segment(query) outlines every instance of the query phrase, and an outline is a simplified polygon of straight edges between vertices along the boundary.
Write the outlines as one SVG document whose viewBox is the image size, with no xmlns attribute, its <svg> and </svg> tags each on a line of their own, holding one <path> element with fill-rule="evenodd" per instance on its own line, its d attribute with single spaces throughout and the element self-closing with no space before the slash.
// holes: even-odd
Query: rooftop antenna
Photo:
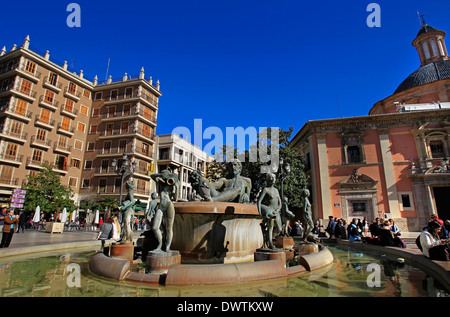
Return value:
<svg viewBox="0 0 450 317">
<path fill-rule="evenodd" d="M 105 82 L 108 78 L 108 76 L 110 64 L 110 57 L 109 55 L 108 60 L 107 69 L 105 78 Z"/>
</svg>

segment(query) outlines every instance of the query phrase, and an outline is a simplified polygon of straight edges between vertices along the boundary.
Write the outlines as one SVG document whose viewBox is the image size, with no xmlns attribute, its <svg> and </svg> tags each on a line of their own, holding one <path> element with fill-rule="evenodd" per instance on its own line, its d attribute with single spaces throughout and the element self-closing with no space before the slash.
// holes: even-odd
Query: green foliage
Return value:
<svg viewBox="0 0 450 317">
<path fill-rule="evenodd" d="M 27 183 L 25 187 L 23 187 L 27 192 L 25 198 L 24 207 L 25 211 L 32 213 L 39 205 L 43 213 L 47 214 L 55 213 L 59 208 L 60 212 L 65 208 L 69 211 L 76 209 L 76 206 L 71 198 L 73 197 L 72 191 L 70 187 L 62 185 L 59 174 L 53 171 L 53 166 L 48 164 L 42 164 L 43 169 L 36 175 L 27 175 Z"/>
<path fill-rule="evenodd" d="M 290 208 L 301 208 L 303 205 L 303 197 L 302 192 L 307 184 L 306 177 L 304 171 L 304 159 L 297 149 L 288 147 L 293 131 L 291 126 L 288 130 L 280 129 L 278 139 L 279 158 L 290 165 L 290 174 L 283 182 L 284 196 L 288 198 L 288 203 Z M 271 130 L 267 129 L 266 133 L 258 134 L 258 143 L 255 145 L 250 145 L 249 150 L 239 153 L 245 155 L 245 160 L 241 160 L 243 169 L 241 175 L 245 177 L 249 177 L 252 181 L 251 201 L 255 201 L 258 194 L 265 184 L 265 180 L 266 174 L 261 173 L 261 166 L 270 166 L 274 163 L 278 165 L 279 162 L 262 162 L 259 153 L 259 147 L 265 145 L 267 149 L 267 156 L 271 156 L 272 135 Z M 227 153 L 233 153 L 234 157 L 238 157 L 239 151 L 237 148 L 232 148 L 226 145 L 220 152 L 214 155 L 215 160 L 209 166 L 206 176 L 209 180 L 213 181 L 221 177 L 227 177 L 230 172 L 229 168 L 231 164 L 227 164 L 225 158 Z M 250 152 L 258 153 L 257 162 L 250 162 Z M 281 193 L 281 185 L 280 180 L 277 176 L 277 181 L 275 185 Z"/>
</svg>

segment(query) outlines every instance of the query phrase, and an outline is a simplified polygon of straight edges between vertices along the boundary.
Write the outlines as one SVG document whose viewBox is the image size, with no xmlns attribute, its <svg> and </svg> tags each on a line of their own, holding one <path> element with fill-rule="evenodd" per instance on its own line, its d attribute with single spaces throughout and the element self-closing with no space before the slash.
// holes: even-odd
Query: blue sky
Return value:
<svg viewBox="0 0 450 317">
<path fill-rule="evenodd" d="M 15 44 L 22 45 L 24 37 L 30 34 L 31 46 L 43 52 L 49 50 L 52 57 L 62 62 L 66 59 L 74 70 L 84 69 L 85 77 L 105 79 L 108 61 L 110 56 L 109 74 L 114 78 L 121 78 L 125 72 L 135 76 L 143 66 L 147 75 L 162 82 L 157 134 L 170 133 L 175 127 L 185 126 L 193 130 L 194 119 L 203 119 L 203 128 L 217 126 L 225 131 L 225 127 L 265 127 L 276 126 L 286 129 L 292 125 L 296 133 L 308 120 L 366 115 L 374 103 L 391 95 L 402 81 L 419 66 L 418 54 L 411 44 L 420 28 L 417 10 L 424 14 L 428 24 L 450 33 L 450 1 L 436 0 L 343 1 L 257 0 L 220 0 L 74 1 L 81 6 L 81 28 L 68 28 L 66 6 L 73 1 L 2 1 L 2 27 L 0 31 L 0 48 L 4 45 L 9 49 Z M 367 5 L 373 1 L 381 7 L 381 28 L 367 27 Z"/>
</svg>

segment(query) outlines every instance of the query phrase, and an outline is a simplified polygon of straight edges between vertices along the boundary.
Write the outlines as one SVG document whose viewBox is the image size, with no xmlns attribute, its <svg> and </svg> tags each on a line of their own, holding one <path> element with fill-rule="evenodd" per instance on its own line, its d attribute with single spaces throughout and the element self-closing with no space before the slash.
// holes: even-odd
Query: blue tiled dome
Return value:
<svg viewBox="0 0 450 317">
<path fill-rule="evenodd" d="M 418 86 L 431 83 L 437 81 L 445 79 L 450 79 L 450 60 L 446 60 L 442 59 L 428 64 L 421 67 L 408 76 L 398 87 L 395 92 L 396 93 Z"/>
</svg>

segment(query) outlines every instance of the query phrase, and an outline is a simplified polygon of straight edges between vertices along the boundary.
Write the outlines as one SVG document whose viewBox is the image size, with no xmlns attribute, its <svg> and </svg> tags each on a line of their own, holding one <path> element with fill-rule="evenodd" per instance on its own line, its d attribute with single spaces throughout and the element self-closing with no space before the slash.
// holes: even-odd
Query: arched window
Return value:
<svg viewBox="0 0 450 317">
<path fill-rule="evenodd" d="M 422 46 L 424 54 L 426 59 L 429 59 L 430 58 L 430 54 L 428 46 L 428 43 L 424 42 L 423 44 L 422 42 Z"/>
</svg>

